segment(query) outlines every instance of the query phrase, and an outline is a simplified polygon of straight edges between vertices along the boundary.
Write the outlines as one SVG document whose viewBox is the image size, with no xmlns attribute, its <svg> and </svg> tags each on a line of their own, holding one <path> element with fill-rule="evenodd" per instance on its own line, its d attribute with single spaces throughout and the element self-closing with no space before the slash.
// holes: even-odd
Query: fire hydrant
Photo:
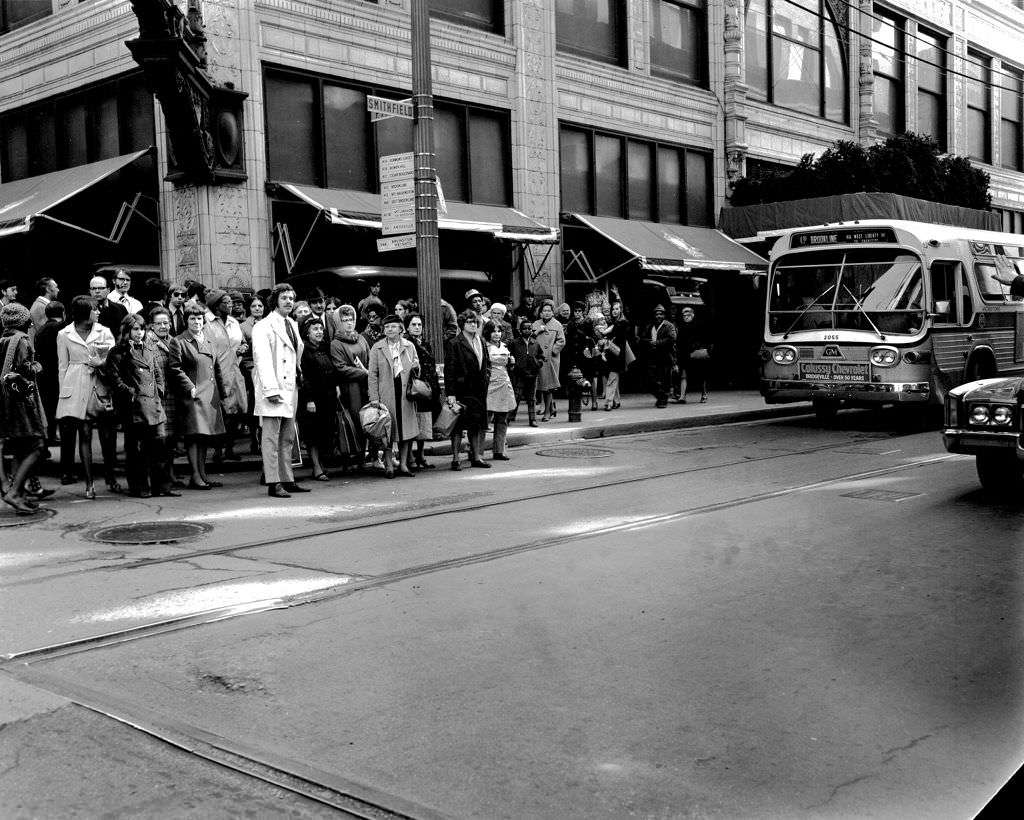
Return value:
<svg viewBox="0 0 1024 820">
<path fill-rule="evenodd" d="M 582 422 L 582 396 L 589 393 L 591 386 L 589 380 L 584 377 L 579 367 L 574 365 L 567 373 L 567 383 L 566 387 L 568 402 L 568 419 L 569 423 Z"/>
</svg>

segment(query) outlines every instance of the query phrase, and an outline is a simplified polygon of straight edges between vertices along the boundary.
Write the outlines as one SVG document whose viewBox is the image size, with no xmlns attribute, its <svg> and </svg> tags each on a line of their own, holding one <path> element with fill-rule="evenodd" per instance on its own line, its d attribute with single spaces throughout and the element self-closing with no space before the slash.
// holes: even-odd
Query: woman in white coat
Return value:
<svg viewBox="0 0 1024 820">
<path fill-rule="evenodd" d="M 298 366 L 303 350 L 296 323 L 289 316 L 294 304 L 295 292 L 289 285 L 281 284 L 274 288 L 267 300 L 268 316 L 253 326 L 252 336 L 254 399 L 254 415 L 261 417 L 261 447 L 265 479 L 270 497 L 288 498 L 291 492 L 310 492 L 295 483 L 292 467 L 292 453 L 296 438 L 295 416 L 298 403 Z"/>
<path fill-rule="evenodd" d="M 73 483 L 74 442 L 77 437 L 86 486 L 85 495 L 86 499 L 95 499 L 92 458 L 92 429 L 101 407 L 94 395 L 110 396 L 99 378 L 99 372 L 115 342 L 111 331 L 98 323 L 99 309 L 95 299 L 85 296 L 77 296 L 71 302 L 71 324 L 57 333 L 59 395 L 55 415 L 61 426 L 62 435 L 61 458 L 62 483 Z M 113 474 L 113 457 L 104 450 L 104 466 L 108 488 L 119 487 Z"/>
</svg>

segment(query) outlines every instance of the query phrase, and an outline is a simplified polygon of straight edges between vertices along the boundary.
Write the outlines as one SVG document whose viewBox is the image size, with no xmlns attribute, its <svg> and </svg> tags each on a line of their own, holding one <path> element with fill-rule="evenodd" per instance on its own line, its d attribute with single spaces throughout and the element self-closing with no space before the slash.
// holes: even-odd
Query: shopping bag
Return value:
<svg viewBox="0 0 1024 820">
<path fill-rule="evenodd" d="M 627 339 L 625 346 L 625 354 L 624 359 L 625 367 L 629 367 L 636 359 L 635 355 Z"/>
<path fill-rule="evenodd" d="M 454 408 L 450 407 L 446 401 L 442 406 L 438 417 L 434 422 L 433 429 L 435 434 L 445 437 L 452 435 L 458 425 L 461 413 L 464 408 L 462 404 L 456 403 Z"/>
<path fill-rule="evenodd" d="M 338 433 L 339 451 L 340 455 L 355 455 L 360 454 L 359 441 L 356 431 L 355 424 L 347 408 L 342 407 L 337 414 Z"/>
</svg>

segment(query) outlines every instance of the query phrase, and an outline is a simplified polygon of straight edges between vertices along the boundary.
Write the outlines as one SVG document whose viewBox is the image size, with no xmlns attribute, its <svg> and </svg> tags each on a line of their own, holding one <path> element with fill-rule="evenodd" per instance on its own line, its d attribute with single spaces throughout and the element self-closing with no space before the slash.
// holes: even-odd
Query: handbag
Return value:
<svg viewBox="0 0 1024 820">
<path fill-rule="evenodd" d="M 86 407 L 86 411 L 87 417 L 93 419 L 105 417 L 113 413 L 114 409 L 113 401 L 111 396 L 105 387 L 94 386 Z"/>
<path fill-rule="evenodd" d="M 415 375 L 412 375 L 407 383 L 406 394 L 407 398 L 413 401 L 421 400 L 428 401 L 432 398 L 432 389 L 429 383 Z"/>
<path fill-rule="evenodd" d="M 450 407 L 445 401 L 442 405 L 438 418 L 434 421 L 433 428 L 434 433 L 445 438 L 451 436 L 455 430 L 459 422 L 460 416 L 464 408 L 462 404 L 456 403 L 455 408 Z"/>
<path fill-rule="evenodd" d="M 27 404 L 32 403 L 35 395 L 36 387 L 35 383 L 12 369 L 14 356 L 20 344 L 20 338 L 16 343 L 9 345 L 6 357 L 3 365 L 2 388 L 12 400 Z"/>
</svg>

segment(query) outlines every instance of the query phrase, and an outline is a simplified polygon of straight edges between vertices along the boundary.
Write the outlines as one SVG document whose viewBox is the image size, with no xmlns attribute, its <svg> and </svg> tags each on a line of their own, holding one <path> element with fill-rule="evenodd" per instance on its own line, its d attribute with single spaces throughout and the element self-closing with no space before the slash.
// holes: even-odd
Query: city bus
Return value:
<svg viewBox="0 0 1024 820">
<path fill-rule="evenodd" d="M 948 390 L 965 382 L 1002 375 L 1024 374 L 1024 304 L 992 277 L 996 271 L 1024 273 L 1024 235 L 909 221 L 870 219 L 789 230 L 776 241 L 770 260 L 760 390 L 768 404 L 811 400 L 818 416 L 828 418 L 843 406 L 877 406 L 891 404 L 941 405 Z"/>
</svg>

